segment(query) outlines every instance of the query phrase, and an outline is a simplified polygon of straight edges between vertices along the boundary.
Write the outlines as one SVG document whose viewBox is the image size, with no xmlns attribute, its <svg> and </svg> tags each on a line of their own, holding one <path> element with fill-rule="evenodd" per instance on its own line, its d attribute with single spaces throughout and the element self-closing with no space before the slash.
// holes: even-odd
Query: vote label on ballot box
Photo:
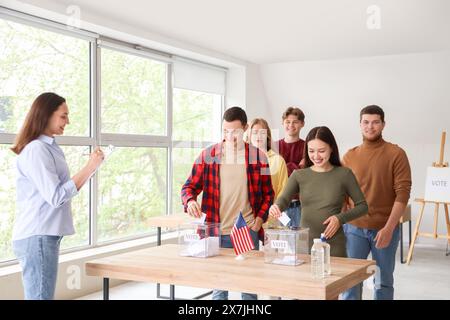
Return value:
<svg viewBox="0 0 450 320">
<path fill-rule="evenodd" d="M 299 254 L 308 254 L 309 238 L 309 228 L 293 229 L 284 228 L 282 229 L 269 229 L 265 230 L 266 237 L 265 238 L 264 251 L 265 263 L 279 264 L 284 265 L 301 265 L 304 261 L 299 258 Z"/>
<path fill-rule="evenodd" d="M 204 258 L 219 255 L 220 241 L 220 223 L 198 223 L 193 222 L 180 225 L 178 231 L 178 244 L 180 245 L 179 256 L 200 257 Z"/>
</svg>

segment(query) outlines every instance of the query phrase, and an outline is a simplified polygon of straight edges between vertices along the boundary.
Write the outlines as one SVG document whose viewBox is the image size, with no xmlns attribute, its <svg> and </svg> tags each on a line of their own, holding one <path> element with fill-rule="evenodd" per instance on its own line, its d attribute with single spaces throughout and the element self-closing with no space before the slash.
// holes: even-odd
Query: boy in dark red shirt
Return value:
<svg viewBox="0 0 450 320">
<path fill-rule="evenodd" d="M 279 154 L 284 158 L 288 168 L 288 175 L 290 176 L 294 170 L 301 168 L 301 162 L 303 158 L 305 144 L 304 140 L 300 139 L 300 131 L 304 126 L 304 122 L 305 116 L 302 110 L 296 107 L 287 108 L 282 117 L 285 134 L 285 138 L 277 141 L 277 146 L 279 150 Z M 290 204 L 286 212 L 291 220 L 287 226 L 298 228 L 300 224 L 301 208 L 299 194 L 294 195 Z"/>
</svg>

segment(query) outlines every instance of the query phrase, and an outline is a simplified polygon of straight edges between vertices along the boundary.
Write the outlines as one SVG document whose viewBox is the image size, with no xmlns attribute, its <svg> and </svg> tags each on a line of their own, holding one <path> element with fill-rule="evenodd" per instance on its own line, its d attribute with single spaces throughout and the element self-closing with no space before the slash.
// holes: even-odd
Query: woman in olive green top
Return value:
<svg viewBox="0 0 450 320">
<path fill-rule="evenodd" d="M 275 204 L 271 206 L 269 213 L 277 219 L 289 205 L 292 195 L 299 193 L 302 206 L 302 213 L 300 227 L 309 228 L 310 249 L 314 238 L 320 238 L 320 234 L 324 233 L 331 248 L 331 256 L 346 257 L 346 240 L 342 225 L 367 213 L 368 207 L 363 194 L 351 169 L 341 166 L 337 144 L 333 135 L 328 127 L 316 127 L 309 132 L 305 144 L 305 169 L 295 170 L 291 175 L 285 188 Z M 344 213 L 342 211 L 343 203 L 348 195 L 355 204 L 354 208 Z"/>
</svg>

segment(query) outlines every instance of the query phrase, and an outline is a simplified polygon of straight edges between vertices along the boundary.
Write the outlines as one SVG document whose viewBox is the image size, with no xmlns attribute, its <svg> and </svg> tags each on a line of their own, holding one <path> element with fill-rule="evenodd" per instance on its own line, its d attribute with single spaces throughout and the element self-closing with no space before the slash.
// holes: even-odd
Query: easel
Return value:
<svg viewBox="0 0 450 320">
<path fill-rule="evenodd" d="M 412 255 L 415 243 L 418 236 L 429 237 L 437 239 L 438 238 L 444 238 L 448 240 L 447 243 L 446 253 L 447 257 L 450 253 L 449 251 L 450 235 L 450 227 L 449 212 L 448 207 L 450 204 L 450 202 L 444 202 L 428 201 L 420 198 L 416 198 L 415 201 L 421 203 L 420 213 L 417 219 L 416 225 L 412 242 L 409 251 L 407 259 L 407 264 L 409 265 Z M 427 233 L 419 232 L 420 225 L 424 211 L 425 205 L 427 203 L 435 203 L 434 220 L 434 233 Z M 441 235 L 437 233 L 438 218 L 439 206 L 441 203 L 444 207 L 445 211 L 446 222 L 447 228 L 447 235 Z M 448 162 L 444 162 L 444 149 L 446 137 L 446 131 L 442 132 L 440 154 L 439 162 L 433 162 L 433 167 L 443 168 L 444 167 L 448 167 Z"/>
</svg>

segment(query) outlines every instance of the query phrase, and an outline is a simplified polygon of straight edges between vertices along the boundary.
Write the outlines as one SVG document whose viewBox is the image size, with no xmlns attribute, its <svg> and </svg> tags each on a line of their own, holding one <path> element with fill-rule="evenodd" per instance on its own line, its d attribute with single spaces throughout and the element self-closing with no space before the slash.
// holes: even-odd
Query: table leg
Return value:
<svg viewBox="0 0 450 320">
<path fill-rule="evenodd" d="M 171 300 L 175 300 L 175 287 L 174 285 L 170 285 L 170 295 L 169 299 Z"/>
<path fill-rule="evenodd" d="M 203 298 L 212 294 L 213 292 L 214 291 L 209 291 L 205 293 L 204 293 L 192 298 L 194 300 L 199 300 Z"/>
<path fill-rule="evenodd" d="M 399 224 L 400 236 L 400 260 L 401 264 L 404 264 L 405 262 L 403 258 L 403 223 L 401 223 Z"/>
<path fill-rule="evenodd" d="M 161 227 L 157 227 L 157 246 L 160 246 L 161 244 Z"/>
<path fill-rule="evenodd" d="M 109 278 L 103 278 L 103 300 L 109 300 Z"/>
<path fill-rule="evenodd" d="M 160 246 L 161 244 L 161 227 L 158 226 L 157 229 L 157 246 Z M 161 295 L 161 288 L 160 283 L 157 283 L 157 298 L 167 298 L 162 296 Z"/>
<path fill-rule="evenodd" d="M 169 297 L 161 295 L 161 287 L 160 283 L 157 283 L 157 289 L 156 287 L 157 293 L 156 295 L 158 299 L 166 299 L 175 300 L 175 287 L 174 285 L 170 285 L 170 293 Z M 157 246 L 160 246 L 161 244 L 161 227 L 157 227 Z M 192 299 L 200 299 L 209 295 L 212 294 L 212 291 L 210 291 L 195 297 Z"/>
<path fill-rule="evenodd" d="M 160 298 L 165 298 L 161 296 L 161 290 L 160 292 L 161 287 L 160 289 L 160 283 L 157 283 L 157 296 L 158 300 Z"/>
<path fill-rule="evenodd" d="M 410 220 L 408 221 L 409 227 L 409 247 L 411 246 L 412 236 L 412 221 Z"/>
</svg>

